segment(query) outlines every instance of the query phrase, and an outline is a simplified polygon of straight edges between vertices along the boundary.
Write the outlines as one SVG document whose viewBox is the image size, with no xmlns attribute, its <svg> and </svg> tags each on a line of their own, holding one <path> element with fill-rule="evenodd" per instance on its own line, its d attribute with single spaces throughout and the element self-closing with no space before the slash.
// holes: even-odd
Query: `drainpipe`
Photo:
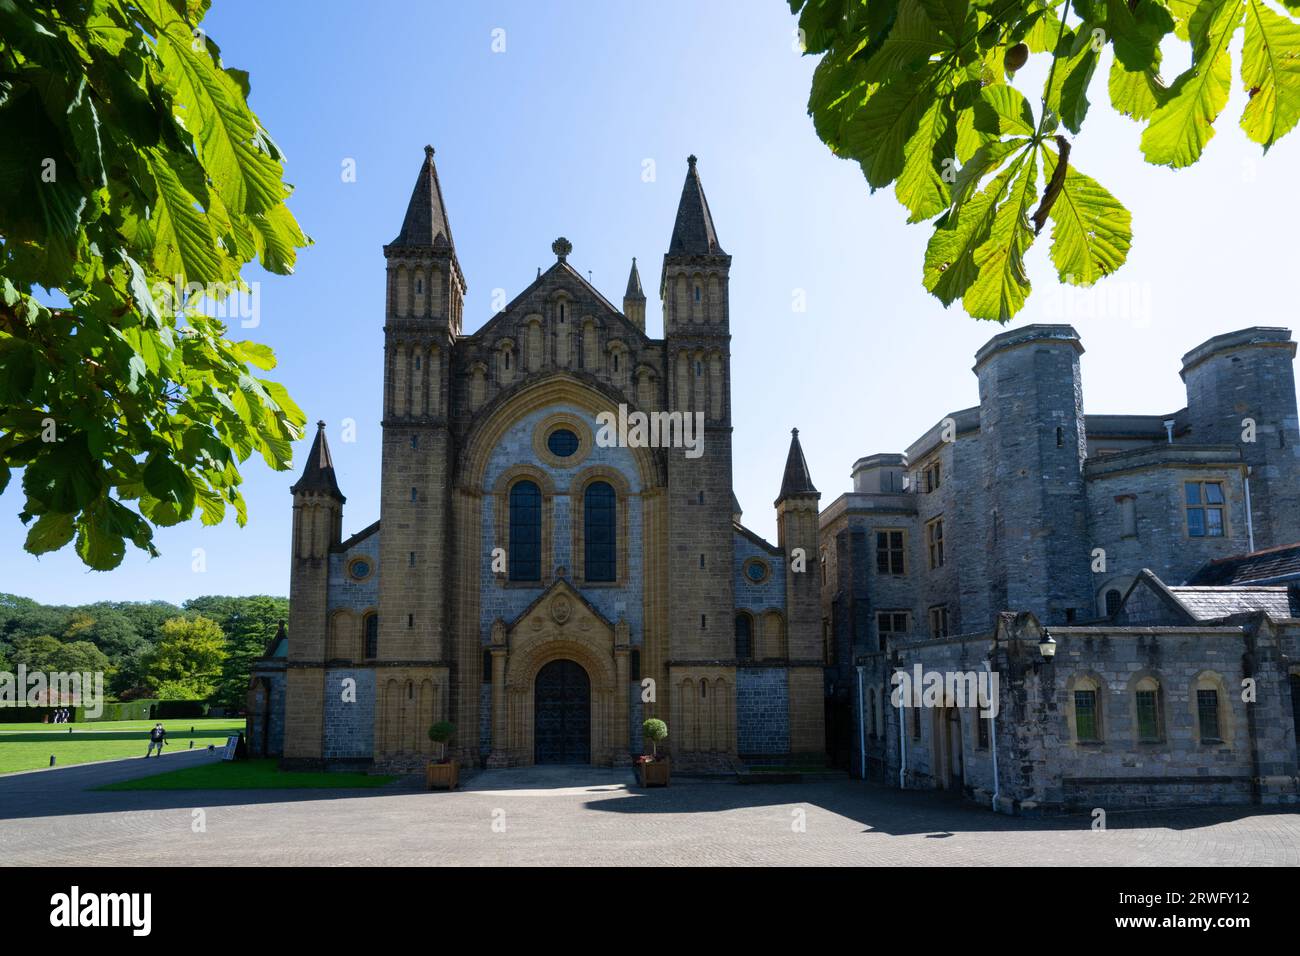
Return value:
<svg viewBox="0 0 1300 956">
<path fill-rule="evenodd" d="M 902 695 L 899 694 L 898 714 L 899 728 L 900 752 L 899 789 L 905 789 L 906 751 L 905 720 L 903 714 L 903 706 Z"/>
<path fill-rule="evenodd" d="M 992 807 L 993 811 L 998 813 L 998 800 L 1000 792 L 997 757 L 996 723 L 995 719 L 990 719 L 990 750 L 992 757 L 993 784 Z M 984 663 L 987 672 L 991 675 L 991 663 L 986 659 Z M 998 703 L 1000 711 L 1000 700 Z"/>
<path fill-rule="evenodd" d="M 856 667 L 858 679 L 859 727 L 860 761 L 860 768 L 861 778 L 865 780 L 865 725 L 863 684 L 864 676 L 864 667 L 860 665 Z"/>
<path fill-rule="evenodd" d="M 1251 469 L 1247 467 L 1244 482 L 1245 508 L 1246 514 L 1246 522 L 1248 537 L 1248 552 L 1255 552 L 1250 484 L 1250 473 Z"/>
</svg>

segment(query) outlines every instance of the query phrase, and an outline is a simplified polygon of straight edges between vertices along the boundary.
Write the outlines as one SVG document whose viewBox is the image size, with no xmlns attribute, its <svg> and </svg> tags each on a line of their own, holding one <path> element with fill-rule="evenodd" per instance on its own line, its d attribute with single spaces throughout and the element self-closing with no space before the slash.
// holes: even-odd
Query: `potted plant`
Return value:
<svg viewBox="0 0 1300 956">
<path fill-rule="evenodd" d="M 435 723 L 429 730 L 428 736 L 437 746 L 438 755 L 437 759 L 429 761 L 426 766 L 426 784 L 428 789 L 455 789 L 458 785 L 458 761 L 446 757 L 446 744 L 455 732 L 455 725 L 446 720 Z"/>
<path fill-rule="evenodd" d="M 668 786 L 670 782 L 670 759 L 666 756 L 660 757 L 657 752 L 657 744 L 668 737 L 668 729 L 666 723 L 658 718 L 651 718 L 643 721 L 643 737 L 651 742 L 652 753 L 639 756 L 636 763 L 642 787 L 661 786 Z"/>
</svg>

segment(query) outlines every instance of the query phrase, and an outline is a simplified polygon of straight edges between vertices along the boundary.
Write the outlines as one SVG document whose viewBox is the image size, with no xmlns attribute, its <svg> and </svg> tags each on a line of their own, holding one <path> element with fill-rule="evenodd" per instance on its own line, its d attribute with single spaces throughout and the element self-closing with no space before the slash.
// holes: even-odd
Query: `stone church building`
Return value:
<svg viewBox="0 0 1300 956">
<path fill-rule="evenodd" d="M 451 752 L 470 765 L 495 767 L 550 763 L 624 765 L 643 750 L 641 720 L 654 715 L 669 723 L 669 749 L 681 767 L 730 767 L 743 758 L 779 759 L 824 753 L 823 655 L 817 574 L 818 502 L 795 432 L 776 501 L 779 541 L 775 546 L 744 527 L 732 488 L 729 256 L 722 247 L 692 156 L 660 276 L 664 337 L 646 334 L 646 298 L 634 258 L 620 309 L 569 263 L 570 242 L 554 241 L 555 262 L 475 332 L 462 327 L 466 287 L 431 147 L 427 148 L 399 233 L 383 250 L 387 264 L 380 520 L 343 540 L 343 497 L 322 422 L 293 493 L 290 628 L 256 669 L 250 695 L 249 736 L 254 752 L 282 755 L 287 766 L 413 766 L 434 751 L 427 730 L 440 719 L 455 723 Z M 603 438 L 600 416 L 639 413 L 698 427 L 693 444 Z"/>
</svg>

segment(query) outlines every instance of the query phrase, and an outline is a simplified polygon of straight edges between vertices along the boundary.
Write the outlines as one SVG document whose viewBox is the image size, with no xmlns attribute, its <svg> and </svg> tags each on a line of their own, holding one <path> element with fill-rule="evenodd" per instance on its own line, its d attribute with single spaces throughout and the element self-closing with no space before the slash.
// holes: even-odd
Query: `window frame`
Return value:
<svg viewBox="0 0 1300 956">
<path fill-rule="evenodd" d="M 1192 539 L 1229 538 L 1229 508 L 1225 479 L 1182 479 L 1182 497 L 1185 538 Z M 1211 512 L 1218 512 L 1218 533 L 1209 533 L 1209 516 Z M 1208 499 L 1206 492 L 1208 487 L 1216 487 L 1220 500 L 1214 503 Z M 1192 530 L 1192 517 L 1194 512 L 1198 514 L 1201 530 L 1198 534 Z M 1196 487 L 1197 498 L 1195 502 L 1189 501 L 1189 489 Z"/>
<path fill-rule="evenodd" d="M 908 572 L 907 549 L 908 542 L 906 528 L 879 528 L 875 530 L 876 540 L 876 574 L 894 577 L 905 577 Z M 885 558 L 886 570 L 881 570 L 881 558 Z M 894 546 L 893 539 L 894 535 L 898 535 L 898 545 Z M 901 570 L 894 570 L 896 557 Z M 881 547 L 881 537 L 886 539 L 885 548 Z"/>
<path fill-rule="evenodd" d="M 533 477 L 525 475 L 512 482 L 506 492 L 507 557 L 508 561 L 506 579 L 513 583 L 520 584 L 541 585 L 544 579 L 543 554 L 545 547 L 543 522 L 544 496 L 540 485 Z M 535 543 L 537 576 L 525 578 L 519 570 L 520 563 L 517 559 L 516 548 L 522 548 L 520 531 L 524 530 L 522 519 L 516 524 L 516 495 L 527 485 L 536 493 L 535 521 L 530 522 L 528 530 L 535 530 Z"/>
<path fill-rule="evenodd" d="M 946 557 L 944 547 L 943 516 L 938 516 L 926 522 L 925 526 L 927 562 L 929 571 L 939 570 L 945 566 Z"/>
</svg>

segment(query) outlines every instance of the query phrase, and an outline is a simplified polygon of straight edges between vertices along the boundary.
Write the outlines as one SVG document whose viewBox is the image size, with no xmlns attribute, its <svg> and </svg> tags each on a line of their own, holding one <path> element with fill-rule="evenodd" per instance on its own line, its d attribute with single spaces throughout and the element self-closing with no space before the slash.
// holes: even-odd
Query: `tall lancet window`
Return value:
<svg viewBox="0 0 1300 956">
<path fill-rule="evenodd" d="M 509 496 L 509 559 L 508 578 L 513 581 L 541 581 L 541 496 L 539 488 L 534 482 L 526 480 L 517 483 L 511 488 Z"/>
<path fill-rule="evenodd" d="M 607 482 L 595 482 L 587 487 L 584 497 L 584 554 L 585 580 L 589 582 L 612 582 L 616 580 L 616 518 L 617 508 L 615 491 Z"/>
</svg>

